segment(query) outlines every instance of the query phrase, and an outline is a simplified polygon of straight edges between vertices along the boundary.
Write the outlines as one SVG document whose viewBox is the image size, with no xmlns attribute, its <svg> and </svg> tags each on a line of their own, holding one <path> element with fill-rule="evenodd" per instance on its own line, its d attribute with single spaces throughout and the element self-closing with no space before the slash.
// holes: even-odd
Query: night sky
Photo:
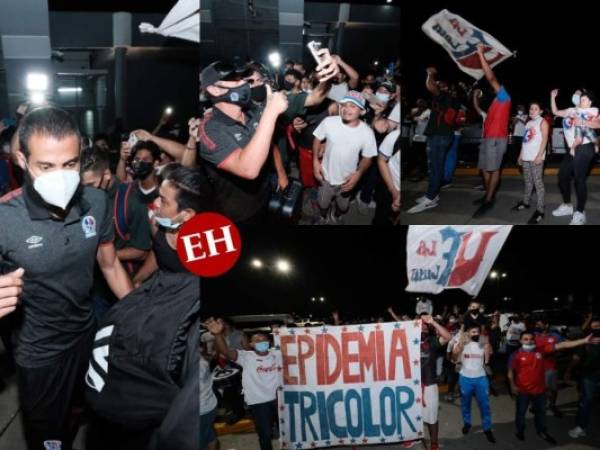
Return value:
<svg viewBox="0 0 600 450">
<path fill-rule="evenodd" d="M 221 278 L 203 281 L 203 315 L 228 314 L 291 313 L 323 315 L 337 307 L 346 318 L 386 316 L 384 312 L 391 304 L 399 312 L 414 313 L 414 294 L 405 293 L 406 281 L 405 251 L 406 245 L 406 228 L 391 230 L 375 229 L 339 228 L 330 230 L 302 227 L 282 230 L 242 230 L 243 254 L 235 269 Z M 568 294 L 574 294 L 574 308 L 583 311 L 589 308 L 589 295 L 595 295 L 596 311 L 600 312 L 599 265 L 591 263 L 595 249 L 600 248 L 600 238 L 594 228 L 549 227 L 542 229 L 514 227 L 495 265 L 496 269 L 507 273 L 508 277 L 497 284 L 487 281 L 478 297 L 491 308 L 499 305 L 507 310 L 526 311 L 539 308 L 565 307 Z M 257 257 L 266 260 L 273 260 L 279 256 L 288 258 L 294 267 L 294 272 L 285 278 L 271 271 L 258 272 L 250 267 L 251 258 Z M 471 298 L 460 290 L 452 290 L 432 297 L 437 305 L 458 303 L 463 308 Z M 324 296 L 327 300 L 323 306 L 312 304 L 309 298 L 313 296 Z M 502 302 L 504 295 L 513 299 L 507 305 Z M 559 296 L 559 302 L 554 303 L 554 296 Z"/>
<path fill-rule="evenodd" d="M 345 315 L 368 314 L 382 315 L 385 309 L 399 299 L 399 279 L 402 250 L 399 230 L 376 230 L 363 227 L 348 227 L 328 229 L 324 227 L 298 227 L 283 229 L 262 229 L 242 230 L 242 255 L 236 267 L 222 278 L 203 281 L 204 316 L 214 313 L 235 314 L 268 313 L 303 313 L 325 314 L 337 307 Z M 292 274 L 283 277 L 272 271 L 257 271 L 250 266 L 251 259 L 257 257 L 269 262 L 279 256 L 286 257 L 293 266 Z M 311 296 L 324 296 L 327 300 L 322 306 L 311 304 Z"/>
<path fill-rule="evenodd" d="M 549 93 L 554 88 L 562 89 L 557 100 L 559 109 L 569 107 L 572 93 L 579 87 L 586 87 L 596 94 L 600 93 L 600 78 L 597 72 L 597 64 L 592 42 L 598 42 L 596 26 L 585 18 L 587 7 L 569 7 L 565 4 L 560 7 L 553 3 L 516 1 L 512 0 L 484 5 L 478 2 L 429 0 L 402 2 L 401 9 L 402 73 L 405 86 L 405 93 L 411 103 L 418 97 L 427 95 L 424 87 L 426 66 L 434 65 L 439 69 L 440 77 L 453 82 L 464 81 L 470 85 L 474 79 L 460 71 L 443 48 L 435 43 L 422 32 L 421 26 L 430 16 L 445 8 L 493 35 L 508 48 L 518 52 L 516 59 L 512 58 L 498 65 L 495 70 L 499 81 L 504 84 L 513 98 L 513 105 L 539 99 L 545 107 L 549 107 Z M 490 85 L 483 79 L 481 83 L 487 90 L 487 101 L 492 100 Z"/>
</svg>

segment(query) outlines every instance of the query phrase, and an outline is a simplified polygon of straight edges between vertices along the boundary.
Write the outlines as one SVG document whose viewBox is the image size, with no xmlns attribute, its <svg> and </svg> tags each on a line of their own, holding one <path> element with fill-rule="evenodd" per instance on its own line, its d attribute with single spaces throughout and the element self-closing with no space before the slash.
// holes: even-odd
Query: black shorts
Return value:
<svg viewBox="0 0 600 450">
<path fill-rule="evenodd" d="M 81 336 L 77 345 L 62 355 L 59 360 L 47 366 L 31 368 L 17 365 L 17 381 L 19 389 L 19 396 L 23 417 L 25 436 L 29 450 L 52 449 L 70 450 L 77 430 L 73 416 L 74 411 L 82 412 L 84 403 L 84 377 L 88 367 L 95 330 L 93 329 Z"/>
</svg>

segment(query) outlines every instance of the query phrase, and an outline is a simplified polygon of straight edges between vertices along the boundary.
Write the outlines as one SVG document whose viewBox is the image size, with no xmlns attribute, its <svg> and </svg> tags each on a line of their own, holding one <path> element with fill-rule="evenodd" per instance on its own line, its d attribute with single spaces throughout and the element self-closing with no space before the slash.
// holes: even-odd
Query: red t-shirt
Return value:
<svg viewBox="0 0 600 450">
<path fill-rule="evenodd" d="M 508 124 L 510 119 L 511 99 L 504 87 L 501 87 L 490 107 L 488 110 L 484 124 L 483 137 L 486 138 L 506 138 L 508 135 Z"/>
<path fill-rule="evenodd" d="M 514 352 L 511 356 L 510 366 L 513 370 L 515 379 L 515 383 L 520 393 L 534 395 L 543 394 L 545 391 L 545 382 L 544 355 L 554 351 L 554 345 L 549 344 L 542 348 L 542 351 L 535 351 L 529 352 L 521 350 Z"/>
<path fill-rule="evenodd" d="M 542 334 L 536 334 L 535 338 L 536 350 L 543 353 L 542 349 L 549 345 L 553 346 L 563 340 L 561 336 L 555 333 L 550 333 L 546 335 Z M 544 370 L 556 370 L 556 359 L 554 353 L 545 353 L 543 358 L 544 364 Z"/>
</svg>

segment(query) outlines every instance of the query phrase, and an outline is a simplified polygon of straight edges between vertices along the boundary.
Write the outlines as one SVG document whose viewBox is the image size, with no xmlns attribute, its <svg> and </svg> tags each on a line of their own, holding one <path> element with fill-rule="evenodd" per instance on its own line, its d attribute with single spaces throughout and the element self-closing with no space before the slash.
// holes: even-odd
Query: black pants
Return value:
<svg viewBox="0 0 600 450">
<path fill-rule="evenodd" d="M 535 422 L 536 433 L 546 433 L 545 415 L 546 413 L 545 407 L 546 399 L 546 394 L 540 394 L 536 395 L 530 394 L 518 394 L 516 398 L 516 407 L 515 424 L 518 432 L 523 433 L 525 429 L 525 419 L 528 407 L 530 403 L 532 404 Z"/>
<path fill-rule="evenodd" d="M 574 178 L 577 201 L 577 211 L 584 212 L 587 199 L 587 179 L 592 162 L 594 158 L 594 146 L 592 143 L 579 146 L 576 150 L 574 157 L 567 153 L 562 160 L 559 171 L 559 187 L 563 198 L 563 202 L 567 204 L 571 203 L 571 179 Z"/>
<path fill-rule="evenodd" d="M 77 345 L 62 355 L 59 360 L 49 365 L 33 368 L 16 365 L 20 403 L 23 414 L 24 431 L 27 444 L 29 450 L 38 450 L 50 447 L 44 445 L 44 441 L 61 441 L 61 450 L 70 450 L 74 438 L 76 434 L 84 403 L 84 378 L 88 365 L 95 330 L 91 330 L 80 337 Z"/>
<path fill-rule="evenodd" d="M 276 400 L 259 404 L 250 405 L 256 430 L 259 438 L 260 450 L 272 450 L 272 437 L 273 426 L 277 418 Z"/>
</svg>

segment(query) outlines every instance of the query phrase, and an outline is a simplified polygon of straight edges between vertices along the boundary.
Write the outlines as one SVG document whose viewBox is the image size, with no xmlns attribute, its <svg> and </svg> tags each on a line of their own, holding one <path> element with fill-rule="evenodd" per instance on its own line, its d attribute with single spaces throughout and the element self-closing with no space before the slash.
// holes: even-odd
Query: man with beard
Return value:
<svg viewBox="0 0 600 450">
<path fill-rule="evenodd" d="M 51 107 L 33 110 L 24 117 L 19 127 L 19 149 L 15 152 L 18 163 L 25 172 L 24 188 L 9 193 L 0 200 L 0 256 L 9 267 L 19 270 L 13 276 L 22 277 L 22 291 L 16 312 L 18 321 L 14 338 L 19 396 L 28 448 L 37 450 L 43 448 L 70 449 L 76 429 L 72 411 L 81 404 L 84 378 L 95 329 L 90 293 L 92 289 L 95 260 L 110 287 L 119 300 L 132 290 L 131 281 L 118 259 L 113 243 L 114 238 L 112 212 L 105 194 L 99 190 L 81 186 L 79 179 L 81 139 L 76 122 L 63 110 Z"/>
</svg>

